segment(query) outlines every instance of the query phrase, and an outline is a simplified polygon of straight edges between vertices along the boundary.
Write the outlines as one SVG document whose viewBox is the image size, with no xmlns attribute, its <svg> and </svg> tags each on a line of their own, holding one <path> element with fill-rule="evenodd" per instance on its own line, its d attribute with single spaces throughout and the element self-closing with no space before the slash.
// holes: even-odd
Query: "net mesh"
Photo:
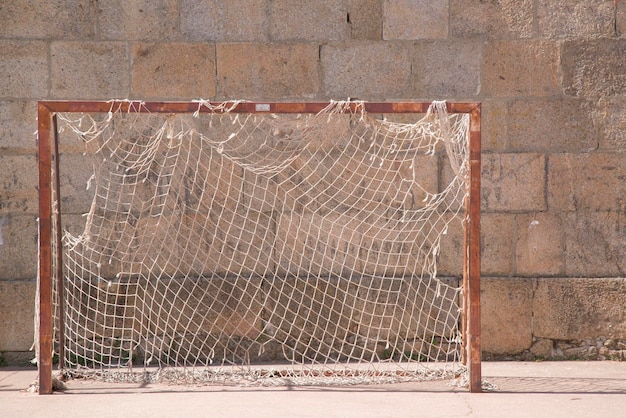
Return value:
<svg viewBox="0 0 626 418">
<path fill-rule="evenodd" d="M 190 383 L 233 382 L 252 384 L 340 384 L 432 379 L 462 375 L 461 280 L 463 261 L 464 202 L 467 192 L 467 115 L 445 113 L 445 103 L 435 102 L 426 114 L 373 115 L 354 102 L 333 102 L 318 114 L 233 113 L 236 103 L 216 105 L 201 101 L 195 114 L 149 113 L 140 107 L 97 114 L 59 113 L 61 216 L 53 225 L 61 245 L 53 245 L 53 254 L 62 253 L 62 286 L 54 289 L 56 348 L 62 347 L 65 372 L 118 381 L 160 381 Z"/>
</svg>

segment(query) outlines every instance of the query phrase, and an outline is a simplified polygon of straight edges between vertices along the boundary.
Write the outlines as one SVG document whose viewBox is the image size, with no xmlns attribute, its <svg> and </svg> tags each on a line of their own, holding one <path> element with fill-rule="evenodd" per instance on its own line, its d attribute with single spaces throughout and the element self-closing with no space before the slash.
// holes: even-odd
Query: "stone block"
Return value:
<svg viewBox="0 0 626 418">
<path fill-rule="evenodd" d="M 626 207 L 623 197 L 626 192 L 626 184 L 624 180 L 626 173 L 626 168 L 623 155 L 614 153 L 588 153 L 586 154 L 554 154 L 549 157 L 548 166 L 548 204 L 551 210 L 564 211 L 623 211 Z"/>
<path fill-rule="evenodd" d="M 32 41 L 0 40 L 0 97 L 13 98 L 39 98 L 48 96 L 48 71 L 47 44 L 42 41 Z"/>
<path fill-rule="evenodd" d="M 493 213 L 483 213 L 481 216 L 481 270 L 482 274 L 488 276 L 507 275 L 511 274 L 513 267 L 512 263 L 513 259 L 514 246 L 514 242 L 511 238 L 515 236 L 514 219 L 509 215 Z"/>
<path fill-rule="evenodd" d="M 599 135 L 600 150 L 626 150 L 626 99 L 620 97 L 618 98 L 601 98 L 593 110 L 592 115 L 594 126 L 598 127 Z"/>
<path fill-rule="evenodd" d="M 517 216 L 516 264 L 515 274 L 523 276 L 544 275 L 552 276 L 565 274 L 565 239 L 560 216 L 544 212 Z"/>
<path fill-rule="evenodd" d="M 381 0 L 350 0 L 348 11 L 348 22 L 350 26 L 351 39 L 376 40 L 382 40 L 383 16 L 383 6 Z"/>
<path fill-rule="evenodd" d="M 461 218 L 452 219 L 445 227 L 442 227 L 444 220 L 449 220 L 449 216 L 445 218 L 433 223 L 437 229 L 441 229 L 442 234 L 441 239 L 440 251 L 437 260 L 437 275 L 444 277 L 462 277 L 463 273 L 464 251 L 464 230 Z M 431 248 L 426 247 L 426 251 Z M 426 241 L 432 240 L 432 238 Z"/>
<path fill-rule="evenodd" d="M 437 273 L 448 276 L 458 276 L 462 274 L 462 252 L 463 238 L 461 225 L 459 219 L 453 219 L 448 215 L 437 214 L 431 219 L 426 219 L 423 212 L 414 214 L 404 212 L 404 218 L 391 219 L 373 214 L 363 218 L 363 224 L 368 225 L 365 230 L 361 225 L 356 231 L 363 230 L 362 236 L 356 235 L 353 242 L 358 249 L 363 271 L 368 274 L 399 277 L 417 275 L 427 275 Z"/>
<path fill-rule="evenodd" d="M 448 33 L 449 8 L 447 0 L 385 0 L 383 4 L 383 40 L 390 40 L 442 39 L 447 37 Z"/>
<path fill-rule="evenodd" d="M 538 30 L 538 35 L 544 38 L 585 38 L 610 37 L 614 35 L 614 14 L 615 2 L 610 0 L 594 0 L 581 2 L 576 0 L 541 0 L 536 3 L 536 18 Z"/>
<path fill-rule="evenodd" d="M 264 319 L 266 323 L 265 330 L 270 336 L 291 346 L 295 357 L 312 357 L 325 354 L 341 348 L 342 343 L 346 344 L 350 334 L 354 335 L 358 330 L 358 318 L 354 317 L 354 306 L 356 299 L 356 287 L 351 281 L 335 277 L 321 278 L 305 277 L 289 277 L 282 279 L 278 278 L 267 280 L 265 310 Z"/>
<path fill-rule="evenodd" d="M 566 276 L 595 277 L 611 277 L 622 276 L 626 270 L 626 254 L 624 250 L 624 243 L 626 236 L 626 225 L 622 208 L 621 212 L 614 211 L 590 212 L 584 211 L 568 213 L 564 220 L 566 259 Z"/>
<path fill-rule="evenodd" d="M 622 1 L 618 1 L 615 3 L 616 7 L 616 36 L 623 37 L 626 33 L 626 3 Z"/>
<path fill-rule="evenodd" d="M 93 200 L 96 187 L 92 183 L 88 189 L 87 187 L 94 172 L 93 161 L 89 158 L 81 154 L 62 154 L 59 156 L 60 174 L 60 187 L 61 207 L 62 213 L 80 214 L 87 213 L 90 209 Z M 106 193 L 101 188 L 100 192 L 103 196 Z"/>
<path fill-rule="evenodd" d="M 83 40 L 93 38 L 96 26 L 96 18 L 93 12 L 93 2 L 89 0 L 35 0 L 24 2 L 20 1 L 8 2 L 2 2 L 2 25 L 0 25 L 0 37 L 11 38 L 50 38 L 79 39 Z"/>
<path fill-rule="evenodd" d="M 138 295 L 144 305 L 151 306 L 159 306 L 161 314 L 144 316 L 144 321 L 148 323 L 147 328 L 152 332 L 158 334 L 163 330 L 172 330 L 176 333 L 182 333 L 191 339 L 195 333 L 218 337 L 230 336 L 256 339 L 262 331 L 263 295 L 262 290 L 263 282 L 260 276 L 243 278 L 239 277 L 219 278 L 189 278 L 185 280 L 161 280 Z"/>
<path fill-rule="evenodd" d="M 178 14 L 177 1 L 173 0 L 113 0 L 97 3 L 99 38 L 109 40 L 145 40 L 163 41 L 177 36 L 178 24 Z"/>
<path fill-rule="evenodd" d="M 533 0 L 502 0 L 495 2 L 477 2 L 473 0 L 450 0 L 450 36 L 457 38 L 505 39 L 530 38 L 533 34 Z"/>
<path fill-rule="evenodd" d="M 538 279 L 532 306 L 532 315 L 534 326 L 534 335 L 538 338 L 548 338 L 554 340 L 581 340 L 603 336 L 608 338 L 621 339 L 626 338 L 626 307 L 624 303 L 624 295 L 626 291 L 626 280 L 622 278 L 618 279 L 606 278 L 548 278 Z"/>
<path fill-rule="evenodd" d="M 61 218 L 62 224 L 62 230 L 66 233 L 70 233 L 73 237 L 77 237 L 85 232 L 87 217 L 82 214 L 67 214 L 63 213 Z M 113 275 L 106 277 L 115 277 Z M 120 265 L 115 265 L 118 267 Z"/>
<path fill-rule="evenodd" d="M 161 360 L 180 363 L 192 361 L 222 360 L 223 356 L 244 356 L 244 345 L 250 345 L 260 335 L 262 323 L 260 317 L 262 310 L 260 289 L 262 282 L 260 278 L 204 278 L 194 277 L 176 278 L 158 277 L 158 279 L 85 280 L 76 281 L 71 289 L 80 289 L 80 294 L 67 295 L 72 307 L 72 314 L 78 325 L 66 328 L 70 357 L 89 362 L 108 361 L 110 356 L 113 363 L 130 360 L 131 351 L 137 363 Z M 258 344 L 254 349 L 255 355 L 259 350 Z M 230 346 L 226 341 L 230 337 Z"/>
<path fill-rule="evenodd" d="M 504 101 L 487 99 L 482 102 L 481 127 L 481 147 L 483 152 L 501 152 L 508 148 L 508 104 Z"/>
<path fill-rule="evenodd" d="M 269 280 L 267 285 L 266 320 L 265 330 L 270 335 L 283 343 L 289 356 L 293 355 L 296 359 L 307 358 L 322 361 L 328 358 L 339 359 L 355 359 L 374 356 L 380 346 L 386 346 L 388 350 L 420 352 L 420 348 L 427 350 L 422 355 L 432 356 L 435 339 L 449 340 L 456 336 L 458 321 L 458 282 L 436 284 L 420 281 L 388 278 L 380 279 L 349 280 L 332 276 L 326 278 L 304 277 L 292 277 Z"/>
<path fill-rule="evenodd" d="M 38 169 L 36 157 L 31 155 L 17 155 L 13 156 L 9 155 L 4 156 L 0 155 L 0 166 L 4 168 L 0 172 L 0 213 L 38 213 Z"/>
<path fill-rule="evenodd" d="M 318 47 L 312 44 L 242 44 L 217 44 L 217 67 L 218 93 L 219 97 L 252 99 L 257 98 L 269 99 L 297 97 L 301 100 L 316 96 L 319 89 L 318 58 L 319 54 Z"/>
<path fill-rule="evenodd" d="M 520 151 L 553 153 L 560 152 L 587 152 L 597 148 L 597 131 L 594 126 L 592 118 L 592 105 L 587 101 L 564 99 L 542 99 L 528 100 L 524 99 L 511 101 L 508 106 L 508 137 L 509 149 Z"/>
<path fill-rule="evenodd" d="M 530 352 L 539 359 L 547 359 L 551 357 L 554 347 L 554 342 L 549 339 L 540 339 L 535 341 L 530 349 Z"/>
<path fill-rule="evenodd" d="M 1 155 L 0 159 L 3 170 L 0 171 L 0 190 L 5 191 L 10 191 L 15 193 L 20 192 L 27 192 L 36 190 L 38 186 L 38 173 L 37 158 L 33 155 Z"/>
<path fill-rule="evenodd" d="M 192 271 L 202 272 L 206 274 L 254 274 L 263 275 L 275 270 L 272 245 L 275 241 L 274 221 L 268 215 L 250 210 L 244 212 L 217 212 L 210 216 L 199 215 L 185 217 L 180 226 L 172 225 L 169 237 L 174 237 L 174 233 L 179 234 L 175 237 L 177 249 L 173 259 L 181 260 L 180 265 L 189 267 Z M 169 238 L 171 242 L 175 238 Z"/>
<path fill-rule="evenodd" d="M 312 2 L 305 0 L 272 0 L 270 4 L 270 40 L 275 41 L 335 41 L 347 39 L 350 33 L 350 26 L 348 20 L 348 14 L 347 1 L 319 0 Z"/>
<path fill-rule="evenodd" d="M 438 98 L 455 97 L 471 97 L 480 93 L 480 71 L 482 55 L 482 45 L 479 41 L 421 41 L 416 44 L 412 66 L 416 96 L 421 97 L 434 97 Z"/>
<path fill-rule="evenodd" d="M 398 340 L 430 341 L 433 336 L 454 338 L 458 330 L 460 294 L 459 279 L 447 279 L 441 278 L 437 280 L 415 278 L 411 279 L 385 278 L 362 279 L 358 285 L 356 304 L 353 318 L 359 322 L 359 329 L 362 336 L 382 342 L 392 342 Z"/>
<path fill-rule="evenodd" d="M 34 341 L 34 324 L 36 280 L 0 280 L 0 321 L 2 325 L 0 328 L 0 352 L 7 351 L 29 351 Z"/>
<path fill-rule="evenodd" d="M 190 164 L 186 169 L 180 168 L 179 175 L 172 179 L 170 190 L 172 198 L 176 199 L 177 193 L 181 192 L 186 211 L 190 213 L 196 212 L 214 214 L 224 211 L 235 212 L 243 202 L 242 198 L 244 189 L 244 173 L 242 168 L 227 158 L 222 158 L 216 151 L 212 150 L 207 153 L 191 154 L 187 157 Z M 248 202 L 248 206 L 257 209 Z M 205 165 L 209 160 L 211 164 Z"/>
<path fill-rule="evenodd" d="M 269 40 L 269 19 L 267 10 L 271 2 L 267 0 L 232 0 L 227 2 L 215 0 L 181 0 L 180 5 L 180 30 L 185 39 L 193 41 L 228 42 L 264 42 Z"/>
<path fill-rule="evenodd" d="M 279 274 L 287 273 L 295 275 L 310 274 L 319 275 L 340 274 L 345 273 L 349 275 L 352 270 L 362 270 L 361 261 L 359 257 L 361 233 L 358 228 L 360 221 L 347 214 L 335 213 L 325 216 L 308 211 L 301 214 L 293 213 L 283 215 L 277 220 L 276 241 L 274 245 L 279 267 Z"/>
<path fill-rule="evenodd" d="M 36 149 L 36 136 L 34 133 L 36 129 L 36 116 L 37 112 L 35 102 L 17 101 L 0 101 L 0 129 L 3 133 L 0 137 L 0 150 L 3 152 L 8 151 L 12 153 L 34 153 Z"/>
<path fill-rule="evenodd" d="M 62 99 L 123 99 L 128 97 L 130 84 L 128 47 L 125 43 L 115 42 L 68 42 L 60 41 L 51 43 L 51 97 Z"/>
<path fill-rule="evenodd" d="M 0 215 L 0 280 L 4 279 L 8 280 L 29 279 L 37 276 L 38 266 L 38 227 L 36 215 L 17 215 L 9 214 L 7 215 Z"/>
<path fill-rule="evenodd" d="M 131 88 L 132 96 L 153 99 L 184 99 L 207 98 L 215 96 L 216 91 L 215 68 L 215 46 L 206 44 L 162 43 L 154 44 L 139 43 L 133 45 L 132 83 Z"/>
<path fill-rule="evenodd" d="M 481 191 L 481 198 L 483 210 L 490 211 L 542 211 L 546 209 L 545 194 L 545 156 L 540 154 L 524 153 L 517 154 L 483 154 L 481 174 L 482 178 Z"/>
<path fill-rule="evenodd" d="M 563 91 L 566 95 L 587 97 L 618 96 L 626 94 L 626 38 L 614 39 L 573 40 L 563 42 L 561 55 L 562 83 Z"/>
<path fill-rule="evenodd" d="M 512 40 L 514 41 L 493 41 L 486 43 L 483 48 L 482 85 L 482 93 L 488 96 L 502 97 L 521 96 L 552 96 L 560 93 L 559 84 L 559 48 L 557 43 L 548 41 Z"/>
<path fill-rule="evenodd" d="M 402 44 L 386 43 L 374 43 L 340 44 L 322 45 L 321 50 L 322 75 L 324 86 L 324 94 L 329 97 L 341 98 L 356 97 L 366 100 L 385 99 L 391 97 L 406 97 L 411 90 L 411 65 L 410 54 L 407 48 Z"/>
<path fill-rule="evenodd" d="M 533 322 L 532 309 L 534 284 L 532 279 L 514 278 L 490 278 L 482 277 L 481 282 L 481 347 L 482 351 L 493 354 L 515 354 L 530 348 L 532 344 L 533 332 Z"/>
</svg>

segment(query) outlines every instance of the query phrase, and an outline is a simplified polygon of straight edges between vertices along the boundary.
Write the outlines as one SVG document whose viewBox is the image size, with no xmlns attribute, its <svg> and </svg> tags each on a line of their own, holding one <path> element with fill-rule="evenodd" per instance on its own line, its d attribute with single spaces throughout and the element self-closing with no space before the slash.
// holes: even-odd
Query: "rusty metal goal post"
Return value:
<svg viewBox="0 0 626 418">
<path fill-rule="evenodd" d="M 194 383 L 234 382 L 258 385 L 379 383 L 442 378 L 463 380 L 472 392 L 480 391 L 480 103 L 334 101 L 326 103 L 194 102 L 142 102 L 125 100 L 102 102 L 43 101 L 38 106 L 39 188 L 39 265 L 36 338 L 40 393 L 52 393 L 53 360 L 58 359 L 58 370 L 65 375 L 124 381 Z"/>
</svg>

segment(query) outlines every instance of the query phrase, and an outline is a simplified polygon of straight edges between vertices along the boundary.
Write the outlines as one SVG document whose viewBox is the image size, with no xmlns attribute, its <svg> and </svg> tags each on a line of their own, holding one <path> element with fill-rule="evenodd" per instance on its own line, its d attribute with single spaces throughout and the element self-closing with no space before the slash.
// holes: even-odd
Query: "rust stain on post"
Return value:
<svg viewBox="0 0 626 418">
<path fill-rule="evenodd" d="M 38 103 L 38 154 L 39 176 L 39 239 L 40 243 L 39 254 L 39 311 L 38 360 L 39 394 L 52 394 L 52 292 L 51 257 L 51 233 L 52 229 L 51 216 L 51 153 L 50 130 L 50 111 L 44 104 Z"/>
<path fill-rule="evenodd" d="M 55 232 L 56 264 L 56 269 L 55 273 L 58 305 L 58 318 L 57 325 L 59 342 L 58 349 L 58 366 L 61 371 L 65 366 L 65 324 L 64 320 L 65 316 L 65 296 L 63 278 L 63 258 L 61 228 L 61 217 L 62 209 L 60 183 L 60 160 L 59 149 L 58 126 L 58 119 L 56 114 L 52 115 L 53 139 L 52 152 L 54 164 L 54 190 L 56 210 L 54 216 L 57 227 Z"/>
<path fill-rule="evenodd" d="M 469 152 L 470 189 L 467 204 L 468 222 L 465 234 L 467 253 L 466 271 L 464 277 L 464 298 L 466 314 L 467 362 L 469 371 L 470 387 L 471 392 L 482 392 L 481 353 L 480 280 L 481 276 L 480 267 L 480 208 L 481 142 L 481 109 L 478 104 L 470 113 Z"/>
</svg>

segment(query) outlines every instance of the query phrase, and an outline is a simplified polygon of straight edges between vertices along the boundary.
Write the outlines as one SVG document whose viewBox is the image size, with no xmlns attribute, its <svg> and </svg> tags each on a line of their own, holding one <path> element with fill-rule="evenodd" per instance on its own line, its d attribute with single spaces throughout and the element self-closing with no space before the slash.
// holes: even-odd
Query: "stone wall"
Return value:
<svg viewBox="0 0 626 418">
<path fill-rule="evenodd" d="M 123 98 L 152 100 L 231 99 L 302 101 L 355 98 L 371 101 L 448 99 L 483 102 L 482 249 L 483 348 L 488 355 L 501 356 L 533 353 L 548 358 L 578 341 L 612 341 L 607 351 L 626 338 L 626 199 L 626 2 L 622 0 L 333 0 L 106 0 L 17 0 L 0 4 L 0 325 L 0 350 L 8 360 L 30 350 L 37 260 L 37 214 L 36 101 L 43 99 L 100 99 Z"/>
</svg>

